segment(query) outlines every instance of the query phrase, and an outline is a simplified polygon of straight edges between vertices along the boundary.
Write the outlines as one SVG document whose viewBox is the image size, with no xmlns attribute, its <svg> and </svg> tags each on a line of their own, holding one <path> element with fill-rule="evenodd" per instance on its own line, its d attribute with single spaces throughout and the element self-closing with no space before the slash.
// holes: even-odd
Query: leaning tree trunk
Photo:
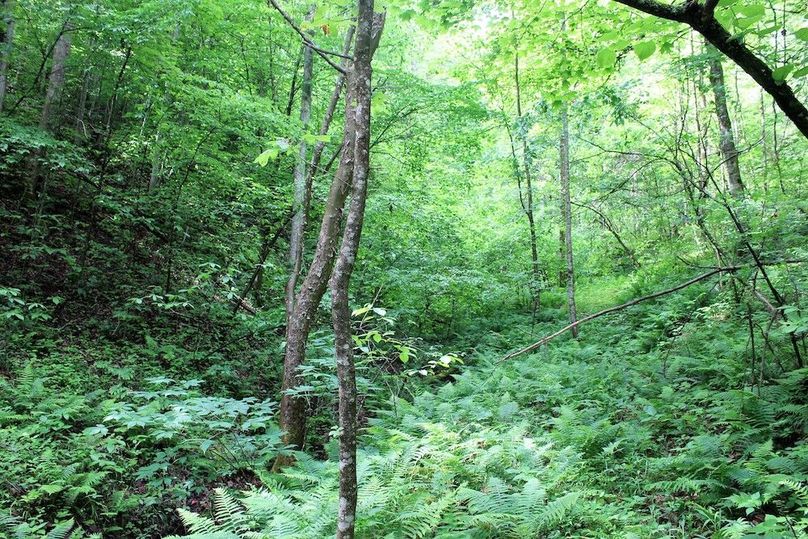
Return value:
<svg viewBox="0 0 808 539">
<path fill-rule="evenodd" d="M 72 35 L 70 26 L 66 24 L 63 29 L 62 33 L 59 37 L 53 51 L 53 61 L 40 120 L 39 128 L 48 129 L 51 122 L 52 109 L 56 101 L 59 97 L 64 86 L 65 80 L 65 64 L 70 51 Z"/>
<path fill-rule="evenodd" d="M 569 134 L 567 112 L 566 106 L 561 113 L 562 126 L 560 140 L 560 172 L 562 205 L 564 228 L 564 244 L 565 250 L 567 299 L 570 323 L 574 324 L 577 320 L 577 313 L 575 299 L 574 265 L 572 243 L 572 233 L 569 167 Z M 574 338 L 578 338 L 578 327 L 575 325 L 570 329 Z"/>
<path fill-rule="evenodd" d="M 293 313 L 295 300 L 297 282 L 300 274 L 302 263 L 304 235 L 311 195 L 311 186 L 307 184 L 307 144 L 304 136 L 300 141 L 299 153 L 293 173 L 294 192 L 293 211 L 288 259 L 289 275 L 285 289 L 285 304 L 287 325 Z M 301 86 L 300 109 L 300 120 L 305 134 L 309 123 L 311 112 L 312 88 L 313 54 L 312 48 L 304 44 L 303 57 L 303 73 Z M 312 19 L 314 12 L 313 5 L 307 17 L 308 21 Z"/>
<path fill-rule="evenodd" d="M 710 56 L 709 63 L 709 78 L 714 96 L 716 112 L 719 126 L 719 145 L 727 180 L 727 186 L 731 196 L 738 197 L 743 195 L 744 187 L 742 182 L 737 151 L 727 104 L 724 74 L 720 59 L 713 47 L 709 47 Z"/>
<path fill-rule="evenodd" d="M 340 162 L 333 178 L 326 203 L 313 260 L 300 288 L 293 312 L 288 322 L 286 334 L 287 342 L 284 359 L 283 392 L 280 408 L 280 425 L 284 432 L 284 443 L 299 449 L 303 447 L 306 429 L 305 398 L 287 394 L 289 390 L 302 384 L 298 371 L 305 357 L 306 345 L 312 322 L 328 283 L 337 249 L 337 240 L 342 218 L 343 207 L 352 181 L 354 156 L 354 127 L 352 115 L 346 114 Z M 290 463 L 293 459 L 280 455 L 276 460 L 274 468 L 278 469 Z M 350 85 L 346 94 L 346 103 L 350 102 L 351 90 Z"/>
<path fill-rule="evenodd" d="M 312 262 L 300 288 L 293 313 L 287 327 L 287 343 L 284 360 L 283 391 L 280 408 L 280 424 L 285 433 L 284 443 L 302 449 L 306 433 L 305 398 L 288 394 L 288 390 L 302 384 L 298 369 L 305 357 L 306 343 L 314 317 L 327 287 L 337 252 L 338 237 L 342 220 L 343 207 L 353 180 L 355 131 L 353 114 L 345 114 L 345 123 L 339 164 L 332 181 L 325 206 L 317 243 Z M 343 61 L 342 68 L 346 75 L 346 110 L 350 110 L 350 105 L 353 101 L 352 61 Z M 273 469 L 278 469 L 292 462 L 289 456 L 278 456 Z M 371 42 L 371 52 L 375 52 L 382 29 L 374 27 L 374 36 Z M 337 85 L 342 85 L 342 79 L 338 78 Z"/>
<path fill-rule="evenodd" d="M 0 15 L 3 19 L 0 23 L 0 112 L 2 111 L 4 102 L 8 87 L 8 66 L 13 42 L 15 22 L 13 16 L 13 0 L 3 0 L 0 4 Z"/>
<path fill-rule="evenodd" d="M 354 62 L 352 101 L 346 113 L 354 116 L 355 133 L 353 182 L 351 192 L 351 201 L 343 235 L 343 240 L 330 284 L 332 296 L 332 321 L 335 338 L 335 348 L 339 391 L 340 461 L 338 522 L 336 537 L 340 539 L 352 539 L 354 535 L 355 517 L 357 497 L 356 452 L 357 445 L 356 436 L 356 385 L 348 290 L 362 232 L 369 174 L 371 86 L 373 42 L 379 39 L 385 16 L 373 13 L 373 0 L 358 0 L 358 7 L 355 58 Z"/>
</svg>

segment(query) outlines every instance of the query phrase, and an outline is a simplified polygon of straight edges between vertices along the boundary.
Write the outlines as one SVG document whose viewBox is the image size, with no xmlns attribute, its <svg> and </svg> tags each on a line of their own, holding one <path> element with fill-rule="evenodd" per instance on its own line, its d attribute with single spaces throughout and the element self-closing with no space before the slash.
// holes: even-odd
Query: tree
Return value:
<svg viewBox="0 0 808 539">
<path fill-rule="evenodd" d="M 304 362 L 307 341 L 316 311 L 327 288 L 337 251 L 339 233 L 345 201 L 352 184 L 354 169 L 355 119 L 353 114 L 346 113 L 339 164 L 333 178 L 325 205 L 316 247 L 311 264 L 298 292 L 293 311 L 287 323 L 287 340 L 284 358 L 283 391 L 280 410 L 280 424 L 284 431 L 284 441 L 289 445 L 300 448 L 304 446 L 306 428 L 305 399 L 300 396 L 289 395 L 289 391 L 300 385 L 299 366 Z M 347 91 L 345 97 L 346 111 L 350 111 L 354 98 L 352 94 L 354 86 L 352 62 L 345 57 L 339 72 L 346 72 Z M 275 463 L 276 470 L 291 462 L 291 458 L 280 456 Z M 371 57 L 378 44 L 380 33 L 371 43 Z M 338 79 L 338 87 L 342 84 Z"/>
<path fill-rule="evenodd" d="M 743 195 L 744 187 L 741 178 L 738 155 L 733 133 L 731 120 L 727 106 L 727 100 L 724 74 L 720 58 L 712 47 L 708 47 L 709 59 L 709 77 L 714 99 L 719 128 L 719 145 L 726 174 L 727 184 L 730 194 L 737 197 Z"/>
<path fill-rule="evenodd" d="M 715 17 L 715 11 L 719 0 L 707 0 L 702 5 L 696 0 L 688 0 L 683 4 L 667 5 L 654 0 L 614 0 L 622 4 L 658 17 L 688 25 L 699 33 L 712 45 L 733 61 L 756 81 L 766 92 L 770 94 L 781 109 L 803 135 L 808 138 L 808 109 L 799 100 L 790 86 L 783 80 L 776 78 L 774 72 L 747 47 L 742 40 L 730 34 Z"/>
<path fill-rule="evenodd" d="M 9 60 L 13 43 L 15 22 L 13 14 L 14 0 L 3 0 L 0 4 L 0 112 L 2 112 L 5 99 L 8 89 L 8 72 Z"/>
<path fill-rule="evenodd" d="M 288 260 L 289 276 L 285 289 L 285 302 L 287 325 L 294 310 L 296 287 L 302 264 L 304 235 L 311 197 L 311 185 L 307 180 L 309 175 L 307 168 L 308 161 L 306 133 L 311 115 L 313 55 L 312 48 L 309 44 L 303 43 L 303 72 L 301 86 L 300 109 L 300 120 L 304 135 L 301 139 L 299 146 L 299 150 L 293 173 L 293 185 L 294 189 L 293 206 L 293 214 L 291 225 Z M 312 6 L 306 19 L 310 21 L 314 14 L 314 6 Z"/>
<path fill-rule="evenodd" d="M 337 373 L 339 384 L 339 416 L 340 436 L 339 465 L 340 473 L 337 539 L 353 539 L 357 497 L 356 458 L 356 383 L 351 332 L 351 313 L 349 305 L 349 286 L 362 233 L 370 169 L 370 137 L 372 58 L 384 25 L 384 14 L 373 14 L 373 0 L 358 0 L 358 8 L 355 53 L 353 65 L 351 99 L 346 110 L 346 115 L 352 115 L 355 134 L 353 172 L 350 207 L 346 220 L 341 247 L 330 284 L 332 299 L 332 323 L 334 332 Z"/>
<path fill-rule="evenodd" d="M 42 109 L 40 121 L 40 128 L 45 129 L 49 128 L 52 118 L 52 109 L 56 101 L 61 94 L 65 81 L 65 64 L 70 51 L 72 39 L 72 30 L 70 21 L 67 20 L 60 31 L 60 34 L 53 49 L 53 58 L 44 103 Z"/>
<path fill-rule="evenodd" d="M 562 200 L 562 215 L 564 235 L 564 243 L 566 274 L 566 285 L 568 312 L 570 323 L 574 324 L 577 320 L 577 313 L 575 297 L 575 280 L 572 239 L 572 225 L 570 195 L 569 148 L 569 133 L 567 108 L 565 105 L 561 112 L 561 127 L 559 147 L 561 200 Z M 577 325 L 572 325 L 571 330 L 574 339 L 578 337 L 578 329 Z"/>
<path fill-rule="evenodd" d="M 527 218 L 529 227 L 531 256 L 531 283 L 530 288 L 532 300 L 532 310 L 534 317 L 540 305 L 541 275 L 540 271 L 534 211 L 532 172 L 532 160 L 528 145 L 525 121 L 523 116 L 519 67 L 519 57 L 518 52 L 514 58 L 514 81 L 516 92 L 517 124 L 517 137 L 521 142 L 522 149 L 523 171 L 525 185 L 523 190 L 520 173 L 513 141 L 511 139 L 511 148 L 514 159 L 521 207 Z"/>
</svg>

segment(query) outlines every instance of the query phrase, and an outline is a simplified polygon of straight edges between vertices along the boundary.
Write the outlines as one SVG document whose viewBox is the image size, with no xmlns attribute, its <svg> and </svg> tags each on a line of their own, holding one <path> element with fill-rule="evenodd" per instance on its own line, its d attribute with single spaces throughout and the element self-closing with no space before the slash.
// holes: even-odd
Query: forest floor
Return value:
<svg viewBox="0 0 808 539">
<path fill-rule="evenodd" d="M 465 337 L 466 362 L 406 379 L 404 373 L 379 375 L 378 361 L 360 361 L 359 382 L 367 417 L 361 440 L 359 522 L 360 537 L 714 537 L 781 537 L 768 531 L 797 522 L 769 514 L 796 489 L 806 462 L 806 448 L 798 442 L 805 406 L 782 407 L 787 402 L 798 402 L 804 389 L 804 370 L 753 387 L 743 362 L 716 359 L 743 355 L 743 332 L 726 317 L 728 307 L 706 303 L 707 286 L 582 327 L 579 341 L 563 337 L 534 353 L 503 362 L 502 354 L 563 325 L 563 318 L 547 316 L 534 327 L 528 314 L 502 316 L 494 329 Z M 245 519 L 274 537 L 327 537 L 336 511 L 336 447 L 330 412 L 316 412 L 309 425 L 314 434 L 331 439 L 317 453 L 332 457 L 324 461 L 299 452 L 297 465 L 281 474 L 267 473 L 266 464 L 280 448 L 280 434 L 273 422 L 273 403 L 235 394 L 224 396 L 210 385 L 211 371 L 177 361 L 177 349 L 155 343 L 127 351 L 102 343 L 56 341 L 35 347 L 14 382 L 3 381 L 4 466 L 16 495 L 6 501 L 13 511 L 32 520 L 31 529 L 68 518 L 110 536 L 146 537 L 181 531 L 174 507 L 216 513 L 215 521 L 181 510 L 186 528 L 212 537 Z M 334 383 L 327 338 L 316 336 L 306 376 L 313 403 Z M 626 297 L 620 283 L 582 288 L 581 305 L 589 312 Z M 176 374 L 203 374 L 198 378 L 165 375 L 172 368 Z M 240 502 L 233 497 L 238 490 L 248 491 Z"/>
</svg>

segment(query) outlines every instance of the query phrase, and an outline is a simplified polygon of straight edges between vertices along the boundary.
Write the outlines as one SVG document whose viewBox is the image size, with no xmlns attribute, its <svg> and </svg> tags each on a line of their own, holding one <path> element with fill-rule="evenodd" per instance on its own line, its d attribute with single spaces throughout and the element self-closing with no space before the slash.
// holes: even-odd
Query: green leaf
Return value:
<svg viewBox="0 0 808 539">
<path fill-rule="evenodd" d="M 279 154 L 279 148 L 270 148 L 258 155 L 254 161 L 256 163 L 263 167 L 268 164 L 269 160 L 273 160 L 277 158 Z"/>
<path fill-rule="evenodd" d="M 610 68 L 615 64 L 616 60 L 616 55 L 614 51 L 610 48 L 602 48 L 596 55 L 596 61 L 599 66 L 603 68 Z"/>
<path fill-rule="evenodd" d="M 656 49 L 656 43 L 653 41 L 646 41 L 635 44 L 633 48 L 636 54 L 641 61 L 646 59 L 654 53 Z"/>
<path fill-rule="evenodd" d="M 39 489 L 44 492 L 48 494 L 54 494 L 62 491 L 65 487 L 62 485 L 53 483 L 49 484 L 42 485 Z"/>
<path fill-rule="evenodd" d="M 785 81 L 789 74 L 794 70 L 795 66 L 794 64 L 786 64 L 773 70 L 772 75 L 776 82 L 781 82 Z"/>
<path fill-rule="evenodd" d="M 351 316 L 354 317 L 362 315 L 370 311 L 372 307 L 370 304 L 369 304 L 361 308 L 358 308 L 352 311 Z"/>
<path fill-rule="evenodd" d="M 762 17 L 765 13 L 765 8 L 763 4 L 752 4 L 754 5 L 740 6 L 736 10 L 747 17 Z"/>
<path fill-rule="evenodd" d="M 756 24 L 762 20 L 763 16 L 758 14 L 757 16 L 747 17 L 740 17 L 735 19 L 734 23 L 736 27 L 742 30 L 745 30 Z"/>
<path fill-rule="evenodd" d="M 203 440 L 200 444 L 200 449 L 204 455 L 215 443 L 214 440 L 206 439 L 207 440 Z"/>
<path fill-rule="evenodd" d="M 82 434 L 89 436 L 105 436 L 108 432 L 108 428 L 103 425 L 99 424 L 92 427 L 85 428 Z"/>
<path fill-rule="evenodd" d="M 798 30 L 794 32 L 794 35 L 799 39 L 804 41 L 808 41 L 808 27 L 806 27 Z"/>
<path fill-rule="evenodd" d="M 808 66 L 799 69 L 793 72 L 792 77 L 795 78 L 799 78 L 808 75 Z"/>
</svg>

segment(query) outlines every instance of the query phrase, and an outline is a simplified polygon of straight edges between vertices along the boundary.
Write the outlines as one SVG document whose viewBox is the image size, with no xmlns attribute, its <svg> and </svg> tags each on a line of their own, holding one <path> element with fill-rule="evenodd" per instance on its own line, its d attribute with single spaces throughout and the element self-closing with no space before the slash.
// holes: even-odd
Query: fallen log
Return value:
<svg viewBox="0 0 808 539">
<path fill-rule="evenodd" d="M 727 273 L 736 271 L 740 269 L 750 267 L 750 264 L 732 266 L 718 267 L 668 289 L 656 292 L 652 294 L 635 299 L 620 305 L 608 308 L 587 316 L 576 321 L 522 349 L 510 353 L 501 358 L 500 361 L 505 361 L 524 354 L 534 351 L 547 343 L 551 340 L 584 323 L 608 314 L 622 310 L 645 301 L 653 299 L 681 290 L 699 282 L 721 273 Z M 788 260 L 786 261 L 773 262 L 765 265 L 772 265 L 788 263 L 798 263 L 802 260 Z"/>
</svg>

